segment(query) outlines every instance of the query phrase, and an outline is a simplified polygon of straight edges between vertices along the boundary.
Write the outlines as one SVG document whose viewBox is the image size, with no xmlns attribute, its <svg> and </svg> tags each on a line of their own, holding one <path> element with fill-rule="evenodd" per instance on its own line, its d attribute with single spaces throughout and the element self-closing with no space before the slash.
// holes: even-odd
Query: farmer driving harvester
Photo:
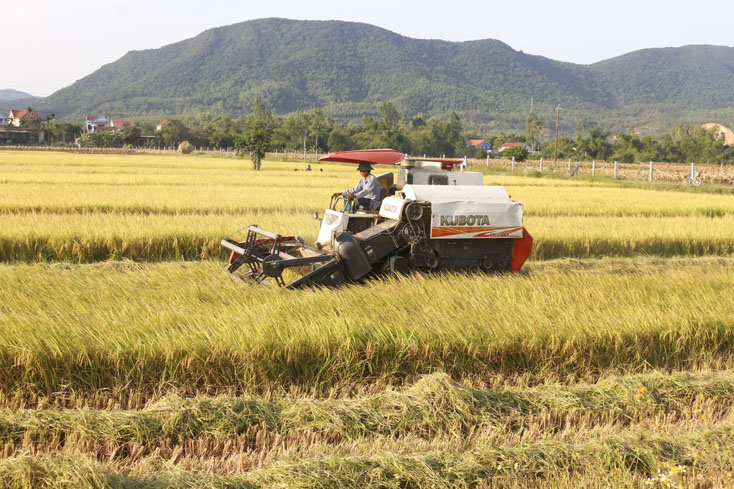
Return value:
<svg viewBox="0 0 734 489">
<path fill-rule="evenodd" d="M 340 192 L 333 193 L 333 197 L 340 195 L 345 198 L 344 211 L 350 213 L 355 212 L 360 206 L 366 209 L 373 211 L 380 208 L 381 200 L 381 187 L 378 180 L 371 172 L 373 169 L 371 165 L 363 162 L 359 164 L 357 169 L 360 173 L 361 177 L 359 181 L 353 188 Z"/>
</svg>

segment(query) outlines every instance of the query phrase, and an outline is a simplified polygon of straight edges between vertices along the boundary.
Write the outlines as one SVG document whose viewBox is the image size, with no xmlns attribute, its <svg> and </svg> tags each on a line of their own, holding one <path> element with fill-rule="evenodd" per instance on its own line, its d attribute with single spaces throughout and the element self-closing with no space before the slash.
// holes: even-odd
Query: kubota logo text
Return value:
<svg viewBox="0 0 734 489">
<path fill-rule="evenodd" d="M 450 216 L 440 215 L 440 226 L 472 226 L 491 225 L 487 215 L 458 215 Z"/>
</svg>

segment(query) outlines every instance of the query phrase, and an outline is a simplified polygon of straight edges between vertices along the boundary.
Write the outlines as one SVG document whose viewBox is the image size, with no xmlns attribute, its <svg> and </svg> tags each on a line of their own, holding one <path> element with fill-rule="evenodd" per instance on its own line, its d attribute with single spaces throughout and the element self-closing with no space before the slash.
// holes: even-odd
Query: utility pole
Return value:
<svg viewBox="0 0 734 489">
<path fill-rule="evenodd" d="M 535 152 L 535 134 L 533 129 L 533 133 L 531 147 L 531 151 Z M 530 114 L 534 114 L 533 108 L 534 106 L 534 98 L 535 97 L 531 96 L 530 113 Z"/>
<path fill-rule="evenodd" d="M 560 104 L 558 104 L 556 108 L 556 131 L 555 138 L 554 159 L 554 167 L 555 167 L 557 156 L 558 139 L 559 127 L 559 112 L 561 108 Z"/>
</svg>

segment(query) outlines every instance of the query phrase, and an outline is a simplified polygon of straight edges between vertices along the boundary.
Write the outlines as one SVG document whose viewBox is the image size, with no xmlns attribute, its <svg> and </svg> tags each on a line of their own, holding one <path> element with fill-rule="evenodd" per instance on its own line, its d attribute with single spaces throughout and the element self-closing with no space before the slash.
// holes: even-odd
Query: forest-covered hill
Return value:
<svg viewBox="0 0 734 489">
<path fill-rule="evenodd" d="M 300 21 L 280 19 L 261 19 L 207 30 L 195 37 L 157 49 L 131 52 L 64 89 L 34 103 L 34 108 L 63 117 L 78 119 L 88 114 L 103 114 L 127 118 L 184 116 L 204 111 L 225 112 L 234 116 L 249 112 L 256 96 L 278 114 L 321 107 L 326 114 L 343 122 L 377 114 L 380 103 L 390 101 L 408 118 L 419 112 L 442 118 L 455 109 L 467 128 L 481 130 L 508 130 L 522 128 L 531 104 L 547 126 L 554 122 L 556 105 L 563 107 L 562 130 L 572 130 L 579 119 L 619 129 L 632 125 L 652 130 L 665 129 L 677 122 L 717 122 L 734 125 L 734 48 L 711 46 L 687 46 L 680 48 L 646 49 L 590 65 L 566 63 L 523 53 L 497 40 L 453 42 L 409 38 L 372 25 L 339 21 Z"/>
<path fill-rule="evenodd" d="M 0 102 L 5 102 L 24 99 L 31 99 L 35 97 L 27 93 L 12 89 L 0 89 Z"/>
</svg>

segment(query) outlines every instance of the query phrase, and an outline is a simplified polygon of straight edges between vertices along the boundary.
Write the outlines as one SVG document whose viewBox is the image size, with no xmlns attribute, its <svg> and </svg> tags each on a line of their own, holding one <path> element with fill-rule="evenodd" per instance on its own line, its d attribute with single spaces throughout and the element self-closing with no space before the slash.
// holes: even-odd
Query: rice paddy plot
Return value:
<svg viewBox="0 0 734 489">
<path fill-rule="evenodd" d="M 487 175 L 484 183 L 504 185 L 525 207 L 525 224 L 536 240 L 532 258 L 519 275 L 426 274 L 375 279 L 349 288 L 294 291 L 242 285 L 226 276 L 219 239 L 248 223 L 313 241 L 319 224 L 309 214 L 324 209 L 332 192 L 352 186 L 357 178 L 353 165 L 320 164 L 307 174 L 304 162 L 265 162 L 263 172 L 252 171 L 249 161 L 225 157 L 168 155 L 92 155 L 0 151 L 0 487 L 34 488 L 227 488 L 612 487 L 734 487 L 733 411 L 734 347 L 734 199 L 699 188 L 683 192 L 652 188 L 632 188 L 612 182 Z"/>
</svg>

